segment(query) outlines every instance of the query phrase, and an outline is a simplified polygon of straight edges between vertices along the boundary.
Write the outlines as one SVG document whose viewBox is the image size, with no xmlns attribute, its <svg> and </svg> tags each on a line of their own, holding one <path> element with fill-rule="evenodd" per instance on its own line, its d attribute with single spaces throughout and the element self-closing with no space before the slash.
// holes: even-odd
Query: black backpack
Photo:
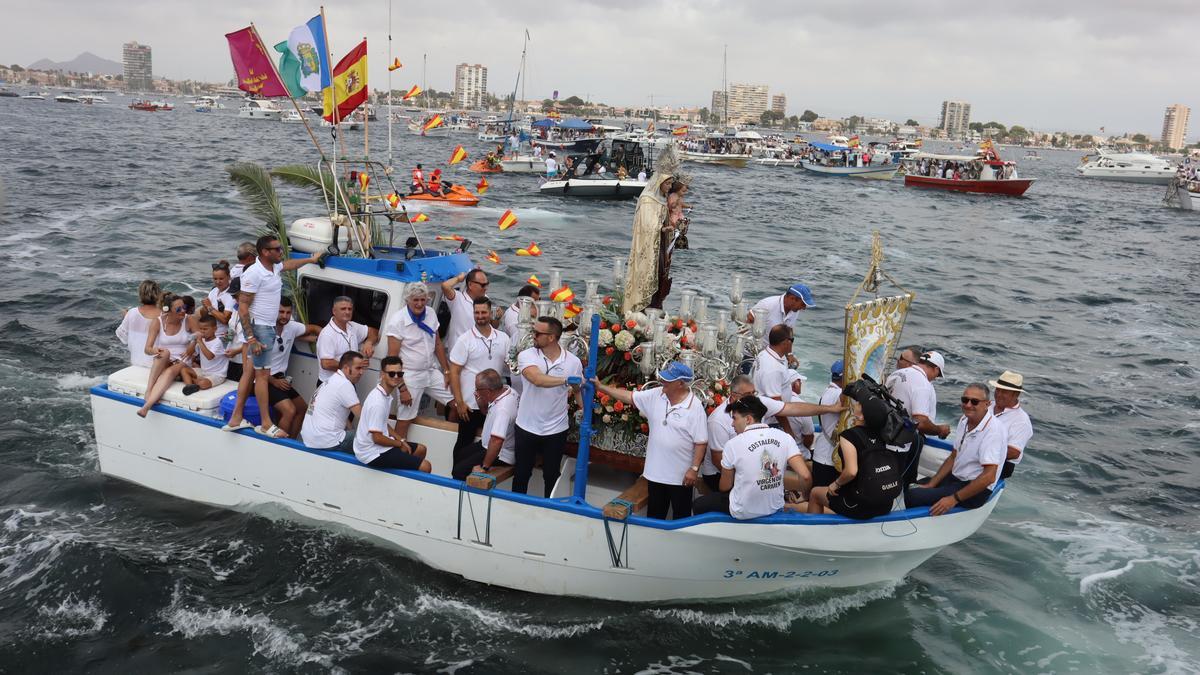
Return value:
<svg viewBox="0 0 1200 675">
<path fill-rule="evenodd" d="M 849 440 L 857 448 L 858 472 L 856 478 L 848 487 L 845 496 L 861 503 L 873 505 L 891 503 L 903 490 L 902 472 L 898 464 L 895 453 L 887 449 L 881 438 L 870 435 L 863 427 L 854 427 L 842 433 L 842 438 Z"/>
</svg>

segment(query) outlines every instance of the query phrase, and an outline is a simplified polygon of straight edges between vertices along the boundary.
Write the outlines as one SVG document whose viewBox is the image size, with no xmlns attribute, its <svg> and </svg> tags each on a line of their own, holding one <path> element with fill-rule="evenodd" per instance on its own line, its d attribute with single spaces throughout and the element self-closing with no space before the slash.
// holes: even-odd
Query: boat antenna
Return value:
<svg viewBox="0 0 1200 675">
<path fill-rule="evenodd" d="M 728 127 L 728 95 L 727 72 L 727 44 L 724 45 L 723 68 L 723 104 L 722 108 L 723 122 L 723 127 Z"/>
<path fill-rule="evenodd" d="M 391 64 L 393 63 L 392 42 L 392 17 L 393 1 L 389 0 L 388 45 L 388 95 L 387 99 L 388 113 L 388 154 L 387 171 L 390 172 L 393 167 L 393 146 L 392 123 L 393 118 L 392 83 L 392 73 Z"/>
</svg>

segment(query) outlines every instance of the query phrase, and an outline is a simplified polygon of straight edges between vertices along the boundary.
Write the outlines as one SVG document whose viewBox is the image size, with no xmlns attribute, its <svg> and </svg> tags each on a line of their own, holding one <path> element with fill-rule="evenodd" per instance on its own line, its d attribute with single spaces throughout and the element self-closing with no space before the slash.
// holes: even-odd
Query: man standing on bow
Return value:
<svg viewBox="0 0 1200 675">
<path fill-rule="evenodd" d="M 487 411 L 477 403 L 475 393 L 476 375 L 489 369 L 499 373 L 505 372 L 507 356 L 511 343 L 507 334 L 491 326 L 492 303 L 486 296 L 474 300 L 474 325 L 466 332 L 460 335 L 452 347 L 449 356 L 450 384 L 458 419 L 458 435 L 453 452 L 454 464 L 457 465 L 474 442 L 477 433 L 484 423 Z"/>
</svg>

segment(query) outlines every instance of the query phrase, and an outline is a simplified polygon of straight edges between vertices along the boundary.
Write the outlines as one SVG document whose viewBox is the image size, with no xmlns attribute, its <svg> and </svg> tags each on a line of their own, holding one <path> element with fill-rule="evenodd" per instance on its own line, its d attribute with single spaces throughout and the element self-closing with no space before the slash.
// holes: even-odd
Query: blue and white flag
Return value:
<svg viewBox="0 0 1200 675">
<path fill-rule="evenodd" d="M 331 69 L 329 63 L 327 45 L 321 16 L 317 15 L 304 24 L 292 30 L 287 41 L 288 49 L 300 64 L 300 85 L 307 92 L 321 91 L 329 87 L 331 82 Z"/>
</svg>

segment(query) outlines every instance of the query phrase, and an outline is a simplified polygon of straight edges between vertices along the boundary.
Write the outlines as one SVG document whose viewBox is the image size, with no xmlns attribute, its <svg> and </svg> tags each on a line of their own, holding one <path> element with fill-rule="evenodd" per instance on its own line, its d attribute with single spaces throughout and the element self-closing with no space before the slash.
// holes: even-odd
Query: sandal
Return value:
<svg viewBox="0 0 1200 675">
<path fill-rule="evenodd" d="M 258 434 L 272 438 L 278 439 L 283 438 L 287 438 L 287 434 L 275 425 L 273 423 L 270 427 L 265 429 L 261 426 L 255 427 L 254 430 Z"/>
<path fill-rule="evenodd" d="M 223 431 L 234 432 L 244 429 L 252 428 L 253 426 L 251 423 L 244 419 L 243 418 L 237 426 L 232 426 L 228 423 L 222 426 L 221 429 Z"/>
</svg>

